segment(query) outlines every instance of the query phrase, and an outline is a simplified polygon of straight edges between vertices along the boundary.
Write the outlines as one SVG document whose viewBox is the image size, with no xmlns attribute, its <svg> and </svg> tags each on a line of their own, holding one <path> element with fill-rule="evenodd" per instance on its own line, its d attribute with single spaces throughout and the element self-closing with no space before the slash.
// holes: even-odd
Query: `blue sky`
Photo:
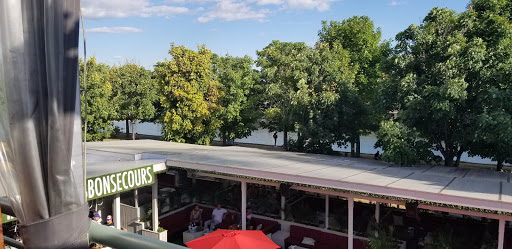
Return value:
<svg viewBox="0 0 512 249">
<path fill-rule="evenodd" d="M 305 42 L 311 46 L 316 42 L 322 20 L 341 20 L 357 15 L 367 15 L 373 20 L 376 26 L 381 28 L 384 39 L 394 38 L 396 34 L 412 24 L 419 24 L 432 7 L 445 7 L 460 12 L 465 10 L 469 0 L 109 0 L 82 0 L 82 9 L 85 19 L 87 46 L 87 57 L 96 56 L 97 60 L 111 65 L 134 61 L 147 68 L 151 69 L 156 62 L 171 58 L 168 54 L 170 42 L 194 49 L 199 45 L 204 44 L 215 53 L 237 56 L 248 55 L 256 59 L 256 50 L 261 50 L 273 40 L 300 42 Z"/>
</svg>

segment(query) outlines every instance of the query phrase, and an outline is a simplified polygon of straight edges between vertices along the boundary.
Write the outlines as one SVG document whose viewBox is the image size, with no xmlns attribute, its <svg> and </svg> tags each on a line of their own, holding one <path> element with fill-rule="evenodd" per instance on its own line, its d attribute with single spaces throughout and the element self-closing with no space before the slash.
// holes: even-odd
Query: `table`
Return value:
<svg viewBox="0 0 512 249">
<path fill-rule="evenodd" d="M 280 248 L 285 248 L 285 245 L 284 240 L 289 237 L 290 233 L 289 232 L 285 232 L 281 230 L 278 231 L 272 234 L 271 239 L 273 242 L 280 246 L 282 247 Z"/>
<path fill-rule="evenodd" d="M 203 236 L 204 235 L 204 231 L 200 231 L 192 232 L 188 230 L 184 232 L 183 233 L 183 243 L 185 243 L 193 240 Z"/>
<path fill-rule="evenodd" d="M 301 247 L 296 245 L 292 245 L 287 249 L 309 249 L 307 248 Z"/>
</svg>

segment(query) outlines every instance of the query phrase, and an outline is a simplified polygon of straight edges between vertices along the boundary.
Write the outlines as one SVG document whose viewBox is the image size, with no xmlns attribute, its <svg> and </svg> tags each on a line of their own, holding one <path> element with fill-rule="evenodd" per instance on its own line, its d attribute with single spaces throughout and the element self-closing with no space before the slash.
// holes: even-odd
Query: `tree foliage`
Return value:
<svg viewBox="0 0 512 249">
<path fill-rule="evenodd" d="M 233 57 L 228 55 L 221 57 L 217 55 L 213 55 L 213 72 L 220 85 L 220 89 L 223 93 L 220 99 L 220 105 L 223 107 L 219 114 L 219 118 L 222 123 L 219 129 L 219 134 L 225 145 L 227 140 L 246 137 L 250 135 L 252 131 L 257 129 L 256 125 L 262 114 L 259 109 L 260 95 L 262 91 L 259 79 L 259 74 L 257 70 L 253 69 L 254 62 L 249 56 L 239 57 Z"/>
<path fill-rule="evenodd" d="M 359 156 L 360 145 L 359 140 L 360 136 L 368 133 L 376 128 L 380 119 L 374 110 L 372 100 L 381 77 L 379 65 L 386 47 L 381 45 L 381 32 L 379 28 L 375 28 L 373 23 L 368 16 L 355 16 L 341 22 L 335 21 L 322 21 L 322 28 L 319 32 L 319 41 L 334 46 L 339 46 L 348 52 L 350 60 L 355 76 L 352 87 L 348 90 L 341 93 L 340 101 L 337 109 L 341 111 L 339 121 L 343 123 L 339 125 L 346 128 L 336 133 L 336 139 L 340 144 L 351 143 L 352 145 L 357 144 L 357 149 L 356 156 Z"/>
<path fill-rule="evenodd" d="M 160 91 L 160 102 L 165 110 L 165 114 L 163 118 L 163 124 L 164 138 L 169 141 L 195 143 L 209 145 L 214 138 L 217 130 L 220 126 L 221 122 L 218 117 L 219 113 L 222 109 L 219 103 L 222 93 L 219 89 L 219 82 L 215 80 L 212 70 L 212 53 L 204 45 L 198 47 L 198 51 L 190 50 L 183 46 L 175 46 L 171 43 L 171 48 L 168 53 L 173 57 L 170 61 L 166 60 L 157 64 L 155 69 Z"/>
<path fill-rule="evenodd" d="M 399 120 L 405 126 L 418 132 L 418 139 L 425 139 L 427 148 L 431 147 L 441 152 L 447 166 L 458 166 L 462 153 L 468 150 L 471 154 L 505 160 L 510 156 L 499 148 L 498 140 L 509 138 L 494 132 L 506 125 L 506 117 L 508 110 L 498 100 L 503 100 L 503 93 L 509 90 L 510 78 L 511 47 L 510 24 L 506 18 L 499 16 L 499 9 L 494 14 L 488 10 L 482 11 L 481 6 L 489 7 L 488 3 L 483 4 L 479 1 L 475 1 L 475 6 L 460 14 L 447 9 L 433 8 L 420 26 L 412 25 L 396 36 L 395 54 L 390 59 L 389 76 L 383 84 L 381 93 L 382 105 L 391 110 L 399 110 Z"/>
<path fill-rule="evenodd" d="M 297 130 L 295 126 L 300 116 L 306 115 L 307 110 L 306 106 L 310 103 L 309 90 L 307 83 L 308 77 L 307 71 L 310 66 L 309 57 L 312 49 L 303 42 L 282 42 L 274 40 L 262 50 L 257 52 L 258 57 L 257 66 L 261 67 L 261 78 L 262 76 L 265 92 L 266 108 L 264 114 L 265 121 L 262 124 L 264 128 L 267 128 L 271 131 L 282 131 L 284 134 L 284 148 L 287 149 L 288 139 L 288 132 Z"/>
<path fill-rule="evenodd" d="M 112 125 L 111 121 L 115 112 L 111 99 L 112 95 L 112 75 L 109 66 L 103 63 L 96 63 L 95 57 L 91 57 L 87 62 L 87 75 L 86 79 L 87 87 L 87 99 L 84 98 L 83 74 L 84 64 L 83 60 L 79 61 L 80 73 L 81 108 L 82 126 L 82 131 L 87 117 L 87 141 L 100 141 L 109 137 L 112 131 Z M 87 116 L 85 111 L 85 101 L 87 101 Z"/>
<path fill-rule="evenodd" d="M 116 118 L 120 120 L 128 120 L 132 122 L 132 135 L 135 139 L 135 134 L 134 125 L 137 120 L 146 119 L 150 119 L 154 116 L 155 110 L 153 104 L 157 98 L 157 86 L 156 81 L 152 79 L 152 72 L 134 63 L 127 63 L 119 67 L 112 68 L 113 80 L 113 89 L 114 93 L 113 102 L 116 108 Z"/>
</svg>

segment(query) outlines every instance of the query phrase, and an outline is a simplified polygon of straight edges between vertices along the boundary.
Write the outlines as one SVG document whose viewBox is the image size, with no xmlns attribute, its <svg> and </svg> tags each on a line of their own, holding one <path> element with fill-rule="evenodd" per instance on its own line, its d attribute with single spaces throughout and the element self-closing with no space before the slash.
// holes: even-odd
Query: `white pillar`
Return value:
<svg viewBox="0 0 512 249">
<path fill-rule="evenodd" d="M 354 199 L 351 197 L 349 197 L 348 200 L 348 249 L 353 249 L 353 219 L 354 211 L 353 213 L 354 203 Z"/>
<path fill-rule="evenodd" d="M 139 209 L 138 196 L 138 189 L 134 189 L 134 206 L 137 210 L 137 216 L 136 221 L 139 222 L 140 220 L 140 213 Z"/>
<path fill-rule="evenodd" d="M 158 180 L 155 174 L 155 181 L 153 185 L 152 186 L 152 219 L 153 231 L 156 232 L 157 232 L 159 224 L 158 215 Z"/>
<path fill-rule="evenodd" d="M 282 195 L 281 196 L 281 213 L 280 211 L 281 216 L 281 220 L 285 220 L 285 207 L 286 197 Z"/>
<path fill-rule="evenodd" d="M 505 223 L 506 221 L 502 218 L 500 219 L 499 220 L 499 225 L 498 242 L 498 249 L 503 249 L 504 245 L 504 239 L 505 227 Z"/>
<path fill-rule="evenodd" d="M 375 213 L 375 219 L 377 224 L 379 224 L 380 220 L 380 202 L 376 202 Z"/>
<path fill-rule="evenodd" d="M 247 204 L 247 186 L 246 181 L 241 180 L 241 214 L 242 226 L 242 230 L 246 230 L 247 228 L 246 214 Z"/>
<path fill-rule="evenodd" d="M 325 200 L 325 229 L 328 229 L 329 225 L 329 195 L 326 195 Z"/>
<path fill-rule="evenodd" d="M 114 197 L 114 205 L 113 210 L 114 208 L 113 220 L 115 228 L 120 229 L 121 225 L 121 221 L 120 218 L 121 214 L 120 207 L 120 195 L 118 192 Z"/>
</svg>

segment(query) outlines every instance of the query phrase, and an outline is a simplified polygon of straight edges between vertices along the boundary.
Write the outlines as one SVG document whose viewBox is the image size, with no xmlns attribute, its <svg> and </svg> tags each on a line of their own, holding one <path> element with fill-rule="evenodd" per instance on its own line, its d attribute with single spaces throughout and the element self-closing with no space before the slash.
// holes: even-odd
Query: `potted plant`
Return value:
<svg viewBox="0 0 512 249">
<path fill-rule="evenodd" d="M 370 234 L 368 244 L 370 249 L 396 249 L 398 248 L 398 244 L 394 238 L 393 237 L 394 228 L 391 226 L 387 228 L 388 229 L 378 226 L 376 226 L 376 233 L 374 233 Z"/>
<path fill-rule="evenodd" d="M 145 218 L 141 219 L 141 222 L 146 222 L 150 225 L 148 227 L 142 230 L 142 235 L 148 237 L 155 239 L 156 239 L 167 242 L 167 230 L 159 226 L 157 229 L 157 233 L 153 231 L 152 217 L 152 209 L 149 209 Z"/>
</svg>

